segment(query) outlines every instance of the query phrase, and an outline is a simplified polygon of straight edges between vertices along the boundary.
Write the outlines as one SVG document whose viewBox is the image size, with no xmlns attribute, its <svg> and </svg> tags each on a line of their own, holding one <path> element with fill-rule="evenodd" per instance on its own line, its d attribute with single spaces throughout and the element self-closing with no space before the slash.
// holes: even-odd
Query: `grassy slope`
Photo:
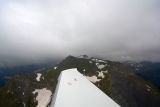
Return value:
<svg viewBox="0 0 160 107">
<path fill-rule="evenodd" d="M 109 71 L 110 75 L 111 87 L 111 97 L 122 106 L 125 107 L 160 107 L 160 103 L 159 105 L 160 99 L 160 93 L 158 89 L 149 82 L 138 76 L 134 74 L 132 70 L 125 66 L 119 63 L 111 65 L 111 67 Z M 149 88 L 147 86 L 151 87 L 149 92 L 147 89 Z"/>
</svg>

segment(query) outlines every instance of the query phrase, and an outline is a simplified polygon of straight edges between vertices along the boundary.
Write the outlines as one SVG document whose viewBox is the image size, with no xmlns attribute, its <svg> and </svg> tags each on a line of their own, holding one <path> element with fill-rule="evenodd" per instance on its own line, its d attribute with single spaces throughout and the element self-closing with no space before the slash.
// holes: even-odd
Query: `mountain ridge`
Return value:
<svg viewBox="0 0 160 107">
<path fill-rule="evenodd" d="M 40 81 L 36 81 L 37 73 L 23 73 L 15 75 L 15 76 L 8 81 L 4 87 L 0 88 L 0 105 L 7 107 L 21 107 L 19 106 L 36 107 L 38 103 L 39 102 L 35 99 L 38 97 L 38 93 L 33 94 L 33 92 L 37 89 L 45 89 L 51 91 L 53 96 L 57 83 L 57 80 L 61 71 L 72 68 L 77 68 L 77 70 L 106 94 L 109 96 L 116 102 L 123 107 L 158 107 L 160 106 L 159 101 L 160 103 L 160 93 L 158 89 L 153 85 L 149 82 L 138 76 L 129 67 L 122 63 L 113 61 L 97 59 L 98 58 L 80 58 L 72 56 L 69 56 L 61 62 L 56 66 L 53 67 L 46 72 L 42 73 L 41 74 Z"/>
</svg>

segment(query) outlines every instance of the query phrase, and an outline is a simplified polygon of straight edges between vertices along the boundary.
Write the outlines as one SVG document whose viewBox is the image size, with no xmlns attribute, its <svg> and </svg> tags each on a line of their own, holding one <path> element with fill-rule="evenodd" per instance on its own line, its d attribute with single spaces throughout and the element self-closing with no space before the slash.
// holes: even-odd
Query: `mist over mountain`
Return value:
<svg viewBox="0 0 160 107">
<path fill-rule="evenodd" d="M 160 29 L 160 4 L 159 0 L 134 0 L 132 1 L 124 0 L 66 0 L 68 1 L 62 0 L 26 0 L 28 1 L 20 0 L 1 0 L 0 3 L 0 66 L 8 66 L 23 65 L 33 63 L 33 64 L 45 61 L 51 59 L 63 59 L 65 56 L 72 55 L 76 56 L 82 54 L 86 54 L 90 56 L 101 56 L 102 58 L 116 60 L 149 61 L 160 61 L 160 35 L 159 37 L 160 32 L 159 27 Z"/>
</svg>

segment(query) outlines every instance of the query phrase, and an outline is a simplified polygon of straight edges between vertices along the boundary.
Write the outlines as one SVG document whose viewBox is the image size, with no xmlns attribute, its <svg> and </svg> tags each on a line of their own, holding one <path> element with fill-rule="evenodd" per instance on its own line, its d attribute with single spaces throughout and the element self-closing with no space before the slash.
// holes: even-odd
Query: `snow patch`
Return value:
<svg viewBox="0 0 160 107">
<path fill-rule="evenodd" d="M 37 80 L 39 82 L 42 74 L 41 73 L 37 73 L 36 81 Z"/>
<path fill-rule="evenodd" d="M 108 73 L 107 69 L 106 71 L 101 71 L 106 74 L 107 73 Z"/>
<path fill-rule="evenodd" d="M 92 61 L 97 62 L 101 62 L 106 63 L 106 61 L 98 59 L 94 58 L 96 59 L 91 59 Z"/>
<path fill-rule="evenodd" d="M 78 57 L 78 58 L 82 58 L 86 59 L 90 58 L 86 55 L 81 55 L 79 56 Z"/>
<path fill-rule="evenodd" d="M 99 67 L 97 68 L 101 70 L 102 69 L 107 66 L 106 64 L 102 64 L 96 63 L 96 66 Z"/>
<path fill-rule="evenodd" d="M 97 72 L 99 73 L 98 76 L 99 77 L 105 78 L 103 77 L 105 77 L 102 71 L 101 72 Z"/>
<path fill-rule="evenodd" d="M 87 76 L 86 77 L 90 82 L 95 83 L 100 81 L 102 79 L 99 79 L 95 76 L 90 76 L 92 77 Z"/>
<path fill-rule="evenodd" d="M 147 88 L 147 91 L 151 91 L 151 89 Z"/>
<path fill-rule="evenodd" d="M 95 63 L 98 68 L 99 64 L 100 63 Z"/>
<path fill-rule="evenodd" d="M 147 91 L 151 91 L 151 87 L 150 86 L 146 84 L 147 90 Z"/>
<path fill-rule="evenodd" d="M 102 64 L 98 66 L 99 69 L 103 69 L 106 65 L 105 65 Z"/>
<path fill-rule="evenodd" d="M 51 99 L 52 92 L 51 91 L 46 89 L 47 88 L 42 88 L 44 89 L 34 89 L 36 90 L 32 92 L 33 94 L 38 93 L 37 98 L 36 96 L 36 100 L 38 101 L 38 103 L 37 107 L 46 107 L 49 103 Z"/>
<path fill-rule="evenodd" d="M 90 61 L 88 62 L 91 64 L 94 62 Z"/>
<path fill-rule="evenodd" d="M 23 101 L 23 106 L 26 107 L 26 105 Z"/>
</svg>

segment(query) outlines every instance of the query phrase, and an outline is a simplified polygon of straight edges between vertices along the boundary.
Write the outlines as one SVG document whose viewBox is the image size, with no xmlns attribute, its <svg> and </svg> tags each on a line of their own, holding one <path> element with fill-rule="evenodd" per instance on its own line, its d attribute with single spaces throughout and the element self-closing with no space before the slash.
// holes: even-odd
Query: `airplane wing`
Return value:
<svg viewBox="0 0 160 107">
<path fill-rule="evenodd" d="M 108 96 L 104 93 L 88 80 L 80 73 L 78 72 L 76 68 L 72 68 L 74 69 L 70 69 L 62 71 L 59 77 L 57 86 L 55 92 L 55 93 L 52 99 L 51 106 L 52 107 L 120 107 L 120 105 L 119 105 L 115 102 Z"/>
</svg>

